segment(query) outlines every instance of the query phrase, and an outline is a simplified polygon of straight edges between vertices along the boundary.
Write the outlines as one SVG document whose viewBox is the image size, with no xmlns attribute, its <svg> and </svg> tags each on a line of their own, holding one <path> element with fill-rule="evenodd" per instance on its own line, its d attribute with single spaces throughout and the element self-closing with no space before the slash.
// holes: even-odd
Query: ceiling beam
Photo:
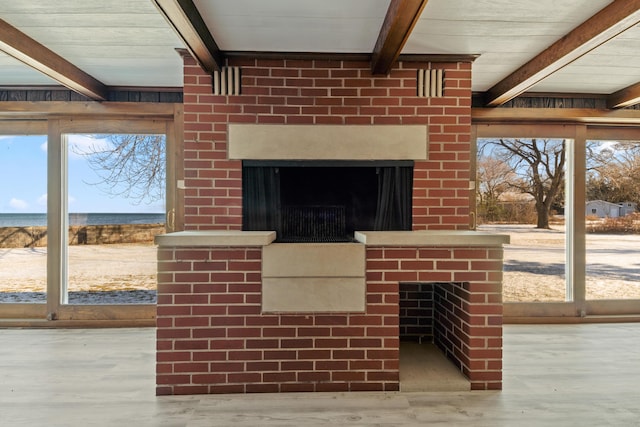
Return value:
<svg viewBox="0 0 640 427">
<path fill-rule="evenodd" d="M 220 71 L 224 63 L 223 55 L 215 41 L 207 26 L 192 0 L 153 0 L 158 9 L 184 42 L 188 50 L 194 58 L 205 71 L 211 74 L 215 71 Z"/>
<path fill-rule="evenodd" d="M 616 0 L 607 6 L 560 39 L 487 91 L 485 99 L 488 106 L 496 106 L 504 103 L 524 92 L 545 78 L 640 22 L 640 0 Z"/>
<path fill-rule="evenodd" d="M 640 81 L 638 83 L 631 85 L 620 90 L 610 95 L 607 99 L 607 108 L 623 108 L 640 103 Z"/>
<path fill-rule="evenodd" d="M 388 74 L 406 42 L 428 0 L 392 0 L 388 9 L 372 54 L 371 63 L 371 70 L 372 74 Z"/>
<path fill-rule="evenodd" d="M 583 108 L 472 108 L 471 115 L 472 123 L 477 125 L 482 124 L 500 124 L 559 123 L 585 123 L 589 125 L 640 125 L 640 110 L 624 109 L 613 110 L 607 109 Z"/>
<path fill-rule="evenodd" d="M 46 75 L 72 90 L 96 101 L 105 101 L 108 97 L 108 90 L 105 85 L 65 59 L 12 26 L 0 18 L 0 50 L 29 66 Z"/>
</svg>

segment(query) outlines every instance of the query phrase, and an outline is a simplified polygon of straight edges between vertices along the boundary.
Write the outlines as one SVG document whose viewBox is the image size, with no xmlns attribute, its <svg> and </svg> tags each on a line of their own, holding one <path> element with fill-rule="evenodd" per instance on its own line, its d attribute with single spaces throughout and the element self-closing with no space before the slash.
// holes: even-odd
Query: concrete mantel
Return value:
<svg viewBox="0 0 640 427">
<path fill-rule="evenodd" d="M 423 231 L 355 231 L 355 241 L 368 246 L 409 246 L 413 247 L 428 246 L 439 246 L 443 247 L 460 246 L 501 246 L 510 242 L 510 236 L 473 231 L 455 230 L 427 230 Z M 156 236 L 155 243 L 160 246 L 171 247 L 227 247 L 268 246 L 276 240 L 276 231 L 239 231 L 217 230 L 204 230 L 202 231 L 184 231 L 165 234 Z"/>
<path fill-rule="evenodd" d="M 275 231 L 238 231 L 216 230 L 205 230 L 201 231 L 182 231 L 155 236 L 155 243 L 162 247 L 231 247 L 238 246 L 242 247 L 263 246 L 269 245 L 275 240 L 276 236 Z"/>
<path fill-rule="evenodd" d="M 510 242 L 510 236 L 473 231 L 455 230 L 427 230 L 423 231 L 355 231 L 355 239 L 359 242 L 369 246 L 400 246 L 409 247 L 432 246 L 450 247 L 455 246 L 481 246 L 486 247 L 497 246 L 501 246 Z"/>
<path fill-rule="evenodd" d="M 311 125 L 247 124 L 229 123 L 229 159 L 242 160 L 428 160 L 428 128 L 424 125 L 338 125 L 317 124 Z"/>
</svg>

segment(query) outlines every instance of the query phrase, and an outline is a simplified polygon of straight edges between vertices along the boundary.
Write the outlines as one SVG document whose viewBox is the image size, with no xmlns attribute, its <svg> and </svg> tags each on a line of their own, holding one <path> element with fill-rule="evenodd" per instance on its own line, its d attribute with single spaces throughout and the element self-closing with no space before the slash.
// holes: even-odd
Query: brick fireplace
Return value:
<svg viewBox="0 0 640 427">
<path fill-rule="evenodd" d="M 185 219 L 186 231 L 158 237 L 157 394 L 260 392 L 399 390 L 400 288 L 408 283 L 437 283 L 437 338 L 435 342 L 469 379 L 472 389 L 500 389 L 502 385 L 502 311 L 501 292 L 503 236 L 491 236 L 469 231 L 471 63 L 401 63 L 387 76 L 371 77 L 367 62 L 304 60 L 232 59 L 228 65 L 242 67 L 242 87 L 240 95 L 220 96 L 211 95 L 211 77 L 203 72 L 189 56 L 184 59 L 184 132 Z M 268 226 L 247 228 L 244 199 L 243 162 L 287 162 L 411 162 L 412 168 L 410 199 L 410 225 L 370 230 L 353 230 L 353 241 L 338 243 L 279 243 L 277 230 Z M 444 96 L 439 98 L 416 97 L 417 69 L 441 68 L 445 74 Z"/>
</svg>

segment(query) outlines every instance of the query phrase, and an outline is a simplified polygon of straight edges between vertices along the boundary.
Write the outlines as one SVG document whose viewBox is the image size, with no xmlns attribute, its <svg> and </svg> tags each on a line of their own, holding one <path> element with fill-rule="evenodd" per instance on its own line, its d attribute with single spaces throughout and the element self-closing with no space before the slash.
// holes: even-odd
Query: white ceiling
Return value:
<svg viewBox="0 0 640 427">
<path fill-rule="evenodd" d="M 590 53 L 578 59 L 569 66 L 547 78 L 535 87 L 535 91 L 550 92 L 564 92 L 611 93 L 640 81 L 640 25 L 636 25 L 619 36 L 594 50 Z"/>
<path fill-rule="evenodd" d="M 182 87 L 181 59 L 174 49 L 185 47 L 150 0 L 55 0 L 0 0 L 0 17 L 108 86 Z M 473 90 L 484 92 L 612 1 L 606 0 L 429 0 L 403 50 L 402 54 L 479 54 L 473 65 Z M 391 0 L 193 0 L 221 51 L 231 51 L 371 53 Z M 538 92 L 568 92 L 609 94 L 640 81 L 640 25 L 629 30 L 542 81 L 530 90 Z M 0 52 L 0 86 L 51 85 L 55 82 Z"/>
<path fill-rule="evenodd" d="M 194 2 L 219 46 L 221 50 L 236 51 L 332 52 L 351 53 L 368 53 L 372 52 L 386 13 L 390 0 L 325 0 L 319 1 L 297 0 L 272 0 L 266 1 L 244 0 L 195 0 Z"/>
<path fill-rule="evenodd" d="M 431 0 L 427 4 L 402 53 L 439 53 L 480 54 L 473 65 L 473 91 L 485 91 L 608 4 L 611 0 L 477 0 Z"/>
<path fill-rule="evenodd" d="M 57 0 L 53 1 L 31 0 L 0 0 L 0 17 L 10 24 L 83 70 L 106 85 L 115 86 L 182 86 L 182 70 L 181 59 L 174 49 L 183 47 L 181 40 L 175 34 L 150 0 Z M 16 61 L 3 54 L 0 58 L 0 86 L 11 85 L 52 84 L 52 80 L 34 75 L 29 67 L 17 65 Z"/>
</svg>

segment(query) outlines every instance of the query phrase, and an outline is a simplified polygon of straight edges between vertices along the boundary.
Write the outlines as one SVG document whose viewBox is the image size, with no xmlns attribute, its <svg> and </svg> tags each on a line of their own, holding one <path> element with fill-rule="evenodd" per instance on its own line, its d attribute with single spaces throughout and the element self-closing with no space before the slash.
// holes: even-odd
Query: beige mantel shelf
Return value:
<svg viewBox="0 0 640 427">
<path fill-rule="evenodd" d="M 355 231 L 355 240 L 368 246 L 405 246 L 409 247 L 432 246 L 450 247 L 455 246 L 499 246 L 510 243 L 510 236 L 473 231 L 453 230 L 427 230 L 423 231 Z"/>
<path fill-rule="evenodd" d="M 368 246 L 439 246 L 443 247 L 462 246 L 501 246 L 510 242 L 510 236 L 473 231 L 451 230 L 428 230 L 424 231 L 355 231 L 355 241 Z M 274 242 L 276 238 L 276 231 L 241 231 L 208 230 L 204 231 L 183 231 L 156 236 L 155 241 L 158 246 L 191 247 L 202 247 L 267 246 Z"/>
<path fill-rule="evenodd" d="M 155 236 L 155 243 L 160 246 L 181 247 L 223 247 L 246 246 L 266 246 L 272 243 L 276 237 L 275 231 L 238 231 L 216 230 L 206 230 L 202 231 L 182 231 Z"/>
</svg>

